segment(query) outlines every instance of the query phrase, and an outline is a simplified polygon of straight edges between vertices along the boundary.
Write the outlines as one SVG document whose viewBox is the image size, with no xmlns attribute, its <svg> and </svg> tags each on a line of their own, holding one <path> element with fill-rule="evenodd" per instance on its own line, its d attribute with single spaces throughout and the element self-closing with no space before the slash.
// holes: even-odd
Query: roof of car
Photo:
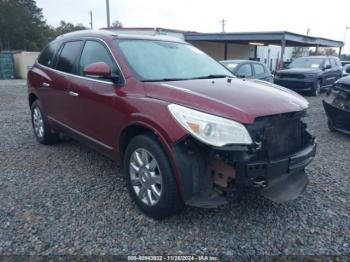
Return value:
<svg viewBox="0 0 350 262">
<path fill-rule="evenodd" d="M 314 59 L 319 58 L 323 59 L 328 58 L 338 58 L 335 56 L 307 56 L 303 57 L 298 57 L 301 58 L 316 58 Z"/>
<path fill-rule="evenodd" d="M 237 64 L 249 62 L 250 63 L 260 63 L 262 62 L 251 60 L 245 60 L 241 59 L 243 60 L 223 60 L 219 62 L 224 63 L 235 63 Z"/>
<path fill-rule="evenodd" d="M 57 40 L 62 40 L 74 38 L 87 37 L 109 37 L 115 39 L 129 39 L 150 40 L 166 41 L 184 43 L 185 41 L 179 38 L 166 35 L 161 35 L 157 34 L 153 35 L 137 34 L 129 34 L 117 33 L 113 31 L 107 30 L 82 30 L 78 31 L 72 32 L 56 37 Z"/>
</svg>

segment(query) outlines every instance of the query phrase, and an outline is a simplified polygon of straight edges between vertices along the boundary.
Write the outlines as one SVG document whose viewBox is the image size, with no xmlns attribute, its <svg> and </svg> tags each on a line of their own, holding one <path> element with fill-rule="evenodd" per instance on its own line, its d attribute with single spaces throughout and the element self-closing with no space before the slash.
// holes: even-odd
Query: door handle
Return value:
<svg viewBox="0 0 350 262">
<path fill-rule="evenodd" d="M 79 94 L 75 92 L 71 91 L 70 90 L 68 94 L 71 96 L 75 97 L 79 96 Z"/>
<path fill-rule="evenodd" d="M 46 82 L 43 82 L 42 85 L 44 87 L 50 87 L 50 84 Z"/>
</svg>

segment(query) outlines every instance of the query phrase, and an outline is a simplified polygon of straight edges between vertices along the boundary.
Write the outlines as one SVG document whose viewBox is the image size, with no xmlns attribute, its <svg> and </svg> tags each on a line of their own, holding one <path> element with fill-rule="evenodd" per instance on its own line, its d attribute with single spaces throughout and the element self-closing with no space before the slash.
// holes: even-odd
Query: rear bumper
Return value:
<svg viewBox="0 0 350 262">
<path fill-rule="evenodd" d="M 275 79 L 274 83 L 281 86 L 291 89 L 295 91 L 301 91 L 299 92 L 306 91 L 310 91 L 313 89 L 315 85 L 315 81 L 295 80 L 294 78 L 293 80 Z"/>
</svg>

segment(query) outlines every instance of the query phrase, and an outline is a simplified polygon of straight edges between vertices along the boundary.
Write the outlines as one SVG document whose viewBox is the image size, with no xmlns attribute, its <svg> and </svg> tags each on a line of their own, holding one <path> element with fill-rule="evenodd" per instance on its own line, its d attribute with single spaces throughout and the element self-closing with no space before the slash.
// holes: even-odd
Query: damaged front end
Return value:
<svg viewBox="0 0 350 262">
<path fill-rule="evenodd" d="M 328 118 L 328 126 L 331 131 L 336 130 L 343 133 L 350 134 L 350 84 L 341 83 L 337 83 L 333 88 L 328 94 L 327 98 L 323 101 L 323 105 Z"/>
<path fill-rule="evenodd" d="M 308 133 L 305 123 L 301 119 L 306 115 L 304 111 L 257 118 L 254 123 L 246 127 L 253 141 L 252 145 L 233 145 L 221 147 L 216 147 L 203 144 L 191 136 L 188 136 L 173 146 L 173 151 L 176 159 L 183 188 L 185 201 L 189 205 L 210 208 L 224 204 L 242 188 L 256 188 L 265 197 L 276 202 L 282 202 L 295 199 L 305 190 L 308 180 L 304 169 L 314 158 L 316 150 L 315 138 Z"/>
</svg>

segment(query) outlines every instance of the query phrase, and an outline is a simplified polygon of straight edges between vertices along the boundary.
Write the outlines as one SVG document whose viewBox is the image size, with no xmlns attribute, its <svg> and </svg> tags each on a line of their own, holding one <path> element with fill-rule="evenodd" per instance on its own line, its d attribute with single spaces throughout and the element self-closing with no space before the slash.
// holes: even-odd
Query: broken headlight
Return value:
<svg viewBox="0 0 350 262">
<path fill-rule="evenodd" d="M 206 144 L 214 146 L 221 147 L 230 144 L 252 144 L 252 140 L 246 128 L 241 124 L 232 120 L 220 117 L 205 113 L 175 104 L 170 104 L 168 107 L 170 112 L 177 121 L 188 131 L 196 138 Z"/>
</svg>

